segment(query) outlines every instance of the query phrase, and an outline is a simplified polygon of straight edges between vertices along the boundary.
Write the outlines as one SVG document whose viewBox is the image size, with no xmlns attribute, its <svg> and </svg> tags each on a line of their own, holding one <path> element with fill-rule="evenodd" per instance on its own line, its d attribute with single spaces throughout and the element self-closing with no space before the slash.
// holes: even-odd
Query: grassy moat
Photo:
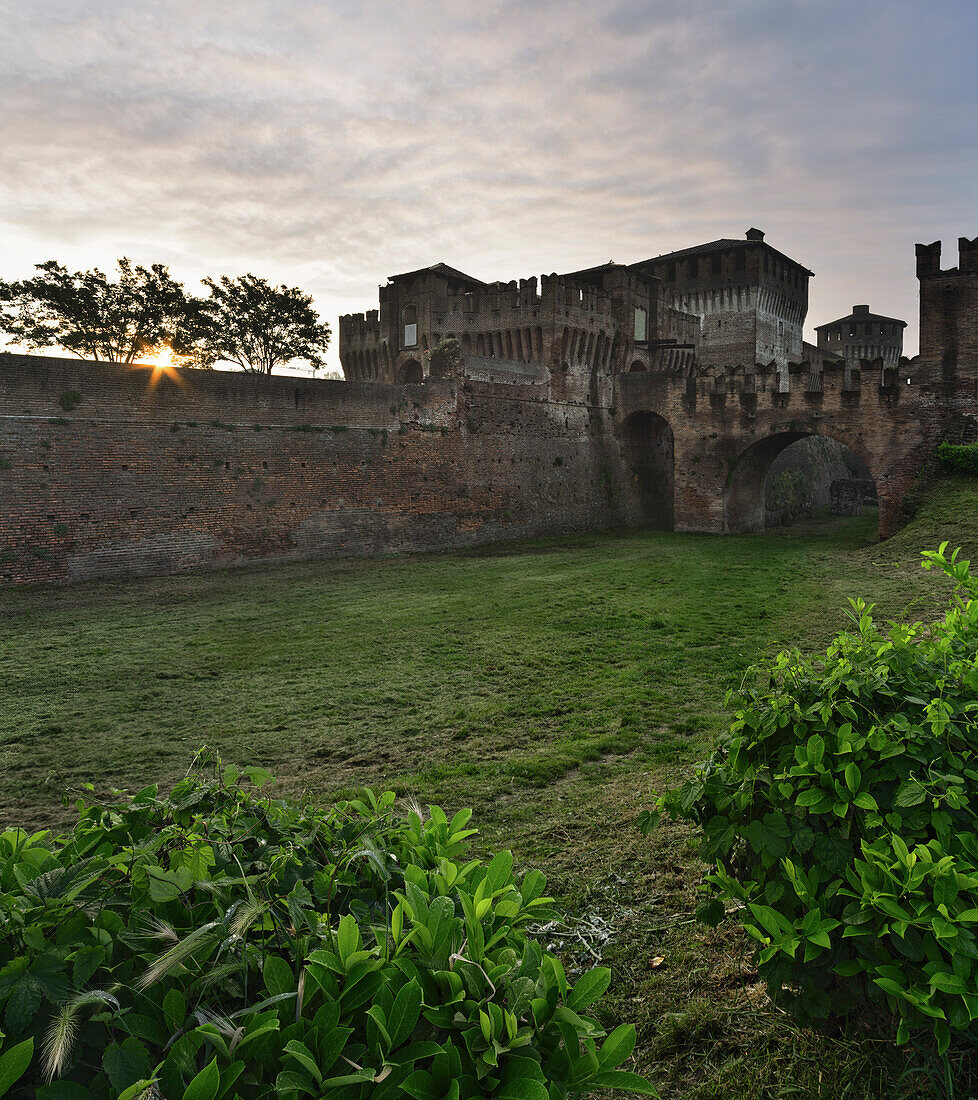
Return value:
<svg viewBox="0 0 978 1100">
<path fill-rule="evenodd" d="M 640 531 L 545 541 L 472 553 L 365 562 L 335 562 L 0 594 L 0 733 L 4 755 L 0 794 L 4 824 L 56 828 L 70 819 L 61 791 L 90 779 L 100 788 L 171 782 L 184 773 L 199 745 L 214 746 L 229 762 L 264 764 L 291 790 L 324 800 L 363 784 L 388 788 L 423 803 L 474 807 L 484 844 L 513 848 L 521 867 L 540 866 L 574 920 L 550 933 L 572 967 L 603 957 L 616 974 L 606 1009 L 610 1021 L 633 1020 L 638 1028 L 637 1064 L 669 1098 L 942 1096 L 933 1066 L 856 1034 L 826 1037 L 799 1029 L 770 1007 L 751 970 L 746 940 L 732 923 L 710 932 L 690 922 L 699 868 L 688 829 L 669 826 L 644 839 L 633 825 L 653 790 L 679 779 L 705 751 L 724 720 L 724 692 L 741 681 L 747 667 L 789 645 L 815 652 L 844 624 L 848 595 L 875 600 L 880 618 L 928 618 L 939 611 L 947 591 L 942 579 L 919 570 L 919 551 L 946 539 L 973 552 L 978 542 L 978 493 L 972 480 L 943 481 L 919 499 L 912 523 L 885 545 L 875 542 L 875 512 L 853 520 L 822 520 L 763 535 L 723 538 Z"/>
</svg>

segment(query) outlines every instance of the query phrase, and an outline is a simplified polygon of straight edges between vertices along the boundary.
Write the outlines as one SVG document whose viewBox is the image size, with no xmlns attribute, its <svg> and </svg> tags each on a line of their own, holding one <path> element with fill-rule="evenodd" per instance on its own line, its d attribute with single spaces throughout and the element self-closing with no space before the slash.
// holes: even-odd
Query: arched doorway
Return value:
<svg viewBox="0 0 978 1100">
<path fill-rule="evenodd" d="M 766 437 L 746 448 L 731 465 L 725 493 L 725 530 L 732 533 L 763 531 L 767 527 L 786 526 L 798 520 L 830 515 L 858 515 L 878 507 L 874 477 L 864 458 L 846 444 L 830 437 L 804 432 L 785 432 Z"/>
<path fill-rule="evenodd" d="M 663 417 L 649 411 L 640 411 L 629 416 L 622 425 L 621 436 L 623 456 L 628 473 L 633 504 L 641 521 L 655 528 L 672 529 L 674 517 L 674 441 L 671 426 Z"/>
<path fill-rule="evenodd" d="M 417 384 L 422 383 L 423 377 L 423 373 L 421 365 L 416 359 L 407 359 L 400 367 L 398 373 L 398 383 Z"/>
<path fill-rule="evenodd" d="M 631 364 L 629 368 L 629 372 L 643 372 L 648 370 L 646 363 L 640 359 L 636 359 Z"/>
</svg>

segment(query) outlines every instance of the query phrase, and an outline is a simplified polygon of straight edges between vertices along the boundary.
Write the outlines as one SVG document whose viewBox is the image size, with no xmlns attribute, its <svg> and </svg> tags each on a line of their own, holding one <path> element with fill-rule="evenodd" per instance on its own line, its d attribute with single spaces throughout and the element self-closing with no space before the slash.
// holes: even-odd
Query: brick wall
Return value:
<svg viewBox="0 0 978 1100">
<path fill-rule="evenodd" d="M 501 539 L 617 524 L 627 519 L 626 492 L 599 422 L 609 414 L 577 404 L 545 401 L 540 386 L 445 382 L 396 386 L 247 376 L 225 372 L 183 371 L 178 382 L 149 370 L 40 357 L 2 356 L 0 365 L 0 583 L 56 582 L 327 556 L 358 556 L 460 547 Z"/>
</svg>

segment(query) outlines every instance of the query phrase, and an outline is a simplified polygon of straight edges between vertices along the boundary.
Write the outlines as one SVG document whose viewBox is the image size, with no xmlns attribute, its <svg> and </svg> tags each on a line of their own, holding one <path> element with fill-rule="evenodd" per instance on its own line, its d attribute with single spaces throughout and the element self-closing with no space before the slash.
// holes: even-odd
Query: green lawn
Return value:
<svg viewBox="0 0 978 1100">
<path fill-rule="evenodd" d="M 967 544 L 975 537 L 978 496 L 970 481 L 956 480 L 924 497 L 912 526 L 882 547 L 874 541 L 875 515 L 800 525 L 779 534 L 723 538 L 642 531 L 521 544 L 483 553 L 335 563 L 0 593 L 0 738 L 5 752 L 0 787 L 4 823 L 38 827 L 67 821 L 61 791 L 85 781 L 129 788 L 182 775 L 200 745 L 216 746 L 228 761 L 265 764 L 290 788 L 323 799 L 362 784 L 385 786 L 424 802 L 475 806 L 485 842 L 513 848 L 523 865 L 543 867 L 575 920 L 555 938 L 572 964 L 601 954 L 616 970 L 609 1013 L 639 1024 L 638 1060 L 672 1097 L 904 1095 L 886 1051 L 848 1037 L 818 1038 L 789 1026 L 754 988 L 742 937 L 734 927 L 707 933 L 688 922 L 698 870 L 689 834 L 675 826 L 643 840 L 632 824 L 651 791 L 687 771 L 723 721 L 723 696 L 751 664 L 790 644 L 817 650 L 843 623 L 847 595 L 865 595 L 885 618 L 933 616 L 944 593 L 938 579 L 919 570 L 917 550 L 936 545 L 946 527 Z"/>
</svg>

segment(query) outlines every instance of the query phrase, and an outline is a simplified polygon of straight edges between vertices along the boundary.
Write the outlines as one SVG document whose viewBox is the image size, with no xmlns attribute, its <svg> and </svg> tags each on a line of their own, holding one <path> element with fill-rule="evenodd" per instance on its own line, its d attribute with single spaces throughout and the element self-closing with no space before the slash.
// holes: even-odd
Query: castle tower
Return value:
<svg viewBox="0 0 978 1100">
<path fill-rule="evenodd" d="M 920 289 L 920 358 L 942 369 L 945 376 L 978 373 L 978 237 L 972 240 L 963 237 L 959 239 L 959 263 L 957 268 L 941 269 L 941 242 L 916 245 L 917 273 Z"/>
<path fill-rule="evenodd" d="M 906 327 L 906 321 L 871 313 L 868 305 L 853 305 L 852 311 L 848 316 L 816 327 L 818 350 L 833 353 L 843 358 L 847 368 L 858 367 L 861 360 L 871 360 L 882 359 L 885 367 L 895 367 L 903 353 L 903 331 Z"/>
<path fill-rule="evenodd" d="M 803 360 L 802 330 L 808 306 L 808 281 L 814 273 L 767 244 L 761 230 L 751 227 L 743 240 L 722 239 L 652 258 L 631 266 L 661 279 L 661 294 L 671 307 L 699 316 L 701 327 L 698 361 L 704 366 L 723 367 L 736 364 L 747 366 L 774 361 L 779 371 L 785 371 L 789 362 Z"/>
</svg>

